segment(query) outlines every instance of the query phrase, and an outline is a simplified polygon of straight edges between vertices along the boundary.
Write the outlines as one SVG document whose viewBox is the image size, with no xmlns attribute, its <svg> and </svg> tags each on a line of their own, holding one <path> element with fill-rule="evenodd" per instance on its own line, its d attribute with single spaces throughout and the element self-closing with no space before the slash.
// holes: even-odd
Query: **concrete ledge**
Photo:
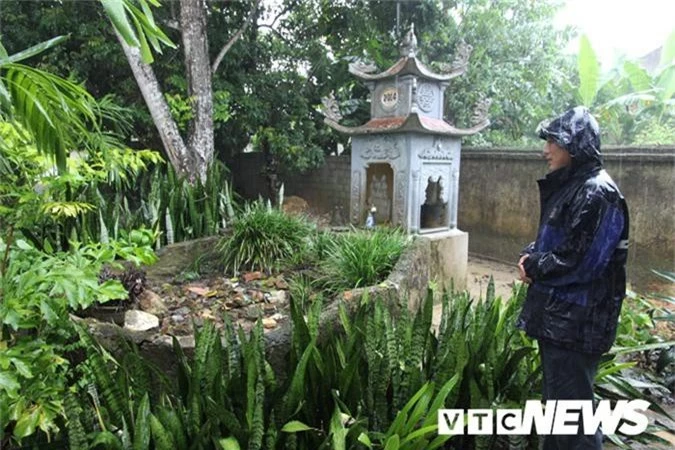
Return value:
<svg viewBox="0 0 675 450">
<path fill-rule="evenodd" d="M 467 283 L 467 273 L 469 238 L 468 233 L 462 231 L 458 229 L 454 229 L 446 232 L 433 235 L 425 235 L 420 238 L 430 240 L 431 250 L 431 263 L 430 270 L 432 279 L 446 289 L 465 290 Z"/>
<path fill-rule="evenodd" d="M 354 313 L 365 297 L 383 299 L 393 316 L 399 314 L 401 307 L 407 307 L 412 312 L 416 311 L 426 295 L 430 281 L 434 281 L 440 286 L 449 288 L 452 284 L 455 289 L 465 289 L 466 285 L 468 254 L 468 234 L 459 230 L 448 230 L 447 232 L 418 236 L 414 236 L 387 279 L 378 285 L 347 291 L 333 301 L 324 305 L 319 324 L 319 337 L 339 326 L 338 305 L 343 304 L 349 314 Z M 134 341 L 143 356 L 147 357 L 169 376 L 175 375 L 176 363 L 171 337 L 157 332 L 131 332 L 111 323 L 106 323 L 93 319 L 77 319 L 85 323 L 92 333 L 106 349 L 118 357 L 125 350 L 121 340 Z M 208 238 L 178 244 L 164 250 L 152 276 L 169 276 L 177 274 L 191 264 L 198 249 L 214 244 Z M 283 378 L 287 371 L 287 356 L 290 349 L 292 334 L 291 321 L 286 321 L 278 328 L 265 332 L 265 348 L 267 358 L 279 378 Z M 186 355 L 193 355 L 195 344 L 193 335 L 176 337 Z"/>
</svg>

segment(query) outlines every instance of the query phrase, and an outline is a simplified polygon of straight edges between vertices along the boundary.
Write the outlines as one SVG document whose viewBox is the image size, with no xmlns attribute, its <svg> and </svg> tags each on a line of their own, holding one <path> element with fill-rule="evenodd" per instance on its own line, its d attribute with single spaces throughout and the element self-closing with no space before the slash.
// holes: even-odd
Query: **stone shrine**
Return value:
<svg viewBox="0 0 675 450">
<path fill-rule="evenodd" d="M 464 258 L 464 267 L 468 256 L 468 236 L 457 228 L 457 219 L 461 137 L 477 133 L 489 125 L 487 114 L 489 99 L 481 100 L 475 108 L 471 128 L 459 128 L 444 120 L 444 93 L 450 80 L 465 73 L 472 48 L 464 43 L 459 45 L 453 64 L 443 68 L 443 73 L 434 73 L 417 58 L 417 44 L 413 25 L 400 46 L 401 58 L 388 70 L 376 74 L 376 67 L 362 63 L 351 63 L 348 71 L 366 84 L 370 92 L 371 104 L 371 119 L 363 125 L 355 127 L 340 126 L 341 116 L 335 98 L 324 99 L 325 123 L 336 130 L 351 135 L 351 187 L 349 219 L 352 224 L 362 227 L 369 211 L 375 208 L 376 225 L 388 224 L 401 227 L 410 233 L 439 238 L 449 237 L 455 240 L 450 247 L 459 249 L 458 259 Z"/>
</svg>

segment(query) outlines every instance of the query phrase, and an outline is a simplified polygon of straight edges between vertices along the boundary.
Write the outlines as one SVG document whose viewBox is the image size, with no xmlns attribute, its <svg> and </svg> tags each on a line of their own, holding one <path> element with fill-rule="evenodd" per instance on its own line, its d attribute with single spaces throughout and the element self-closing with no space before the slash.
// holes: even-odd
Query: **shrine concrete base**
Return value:
<svg viewBox="0 0 675 450">
<path fill-rule="evenodd" d="M 423 239 L 428 239 L 430 242 L 430 265 L 429 269 L 430 279 L 439 285 L 449 289 L 452 285 L 455 290 L 464 290 L 467 285 L 468 247 L 468 233 L 455 229 L 444 232 L 436 233 L 419 236 Z"/>
<path fill-rule="evenodd" d="M 426 296 L 429 283 L 435 283 L 438 288 L 435 293 L 440 294 L 443 287 L 449 289 L 453 287 L 455 291 L 463 291 L 467 285 L 468 257 L 468 233 L 456 229 L 424 234 L 416 235 L 412 243 L 404 252 L 386 282 L 394 286 L 401 297 L 406 299 L 410 311 L 416 311 L 422 301 Z"/>
</svg>

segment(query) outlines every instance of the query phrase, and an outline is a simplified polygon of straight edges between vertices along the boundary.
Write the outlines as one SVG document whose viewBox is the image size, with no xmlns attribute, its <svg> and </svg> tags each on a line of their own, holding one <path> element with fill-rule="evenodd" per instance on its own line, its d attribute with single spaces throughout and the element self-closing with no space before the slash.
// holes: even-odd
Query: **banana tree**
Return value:
<svg viewBox="0 0 675 450">
<path fill-rule="evenodd" d="M 660 63 L 655 71 L 651 73 L 635 61 L 627 60 L 611 71 L 602 76 L 598 59 L 587 37 L 581 37 L 578 59 L 578 69 L 579 81 L 578 98 L 580 102 L 593 110 L 606 125 L 607 129 L 615 131 L 617 143 L 629 143 L 633 142 L 644 143 L 646 130 L 672 130 L 659 137 L 668 141 L 675 140 L 675 135 L 672 131 L 675 114 L 675 34 L 673 31 L 662 48 Z M 668 143 L 654 140 L 650 143 Z"/>
</svg>

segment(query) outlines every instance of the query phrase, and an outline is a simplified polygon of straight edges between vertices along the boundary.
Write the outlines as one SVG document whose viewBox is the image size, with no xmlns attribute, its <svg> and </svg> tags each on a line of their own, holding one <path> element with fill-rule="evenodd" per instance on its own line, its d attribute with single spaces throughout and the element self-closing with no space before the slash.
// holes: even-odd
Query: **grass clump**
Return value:
<svg viewBox="0 0 675 450">
<path fill-rule="evenodd" d="M 404 233 L 399 230 L 381 228 L 374 231 L 354 231 L 338 237 L 335 241 L 329 254 L 324 261 L 323 270 L 326 289 L 335 292 L 361 287 L 374 285 L 383 281 L 392 270 L 406 246 L 408 241 Z"/>
<path fill-rule="evenodd" d="M 306 244 L 306 239 L 312 228 L 308 222 L 301 218 L 290 216 L 281 211 L 258 202 L 251 205 L 247 205 L 243 213 L 233 224 L 231 234 L 220 241 L 217 249 L 220 254 L 226 272 L 232 272 L 236 274 L 242 270 L 259 270 L 269 273 L 277 270 L 295 255 L 301 253 Z"/>
</svg>

